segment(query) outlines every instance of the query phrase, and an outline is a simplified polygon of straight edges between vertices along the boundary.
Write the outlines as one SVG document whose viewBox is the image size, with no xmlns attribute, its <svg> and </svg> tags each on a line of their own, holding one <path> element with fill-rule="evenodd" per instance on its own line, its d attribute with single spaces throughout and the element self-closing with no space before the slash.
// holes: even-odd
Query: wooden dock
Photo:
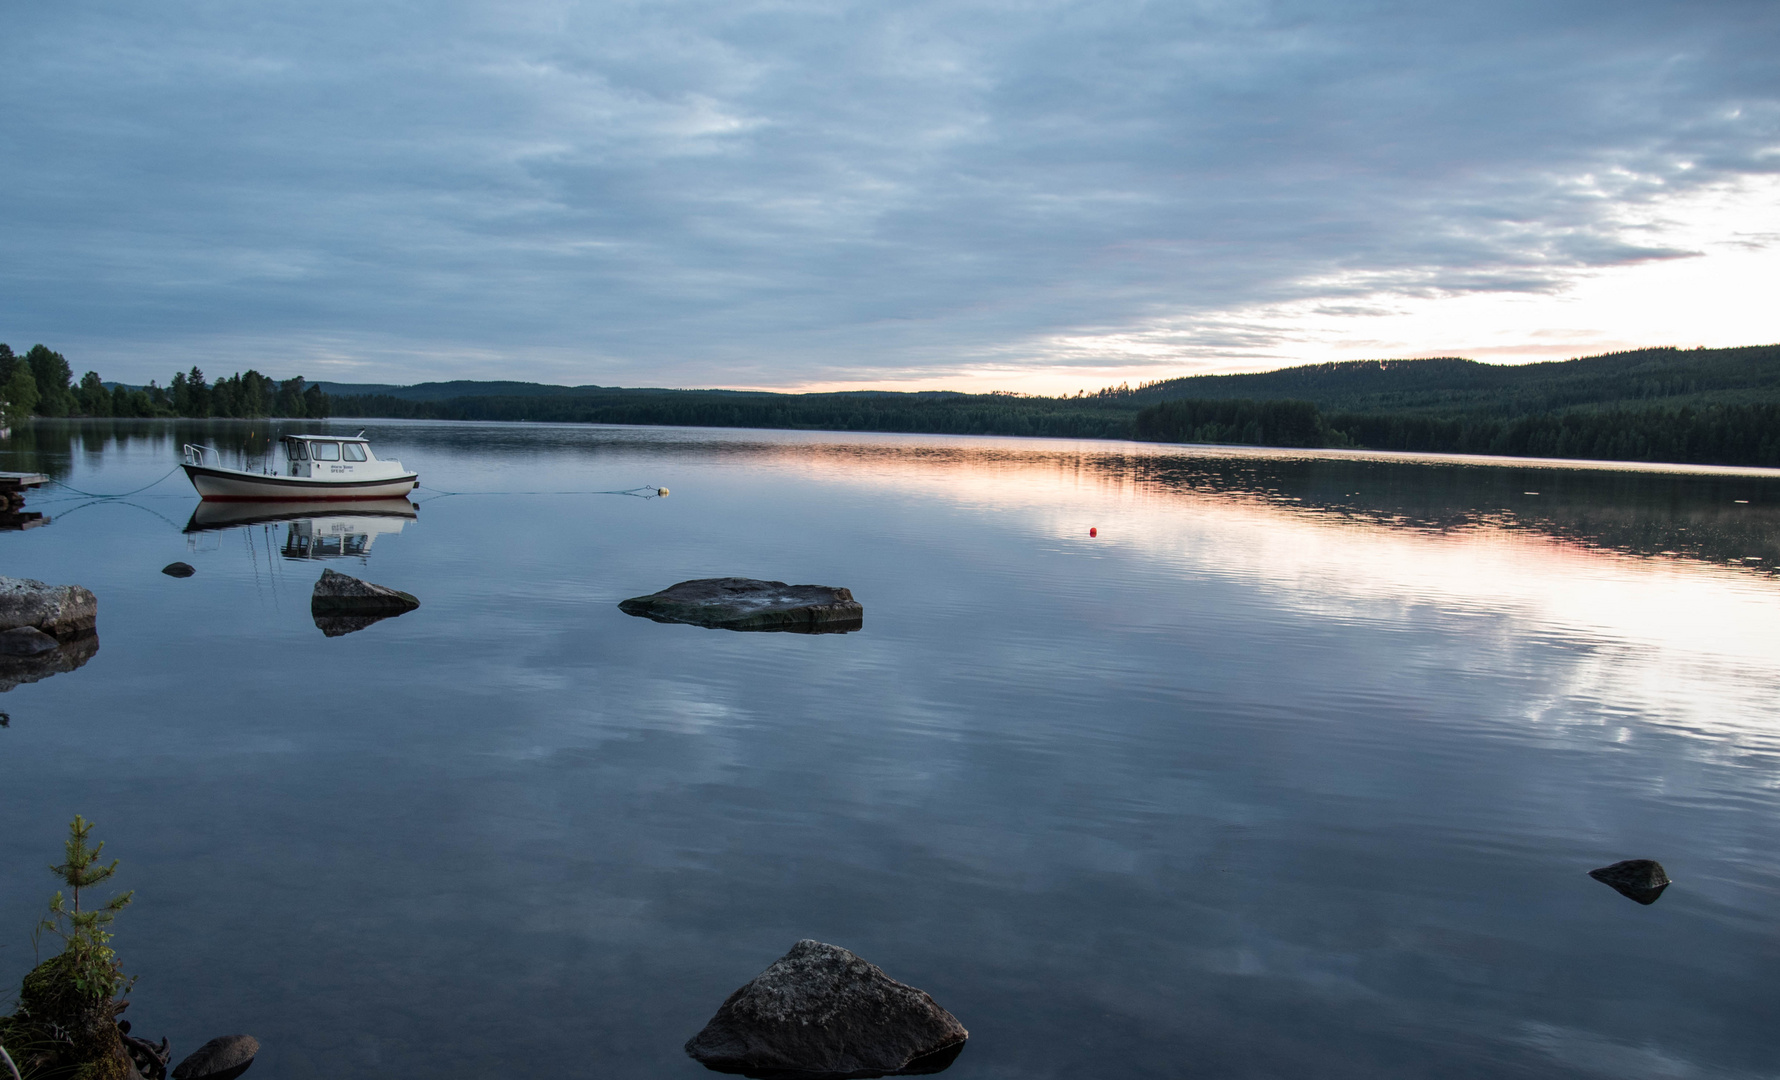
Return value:
<svg viewBox="0 0 1780 1080">
<path fill-rule="evenodd" d="M 41 473 L 0 472 L 0 528 L 14 529 L 35 527 L 48 521 L 39 514 L 25 515 L 20 513 L 24 505 L 27 491 L 49 482 L 50 478 Z"/>
</svg>

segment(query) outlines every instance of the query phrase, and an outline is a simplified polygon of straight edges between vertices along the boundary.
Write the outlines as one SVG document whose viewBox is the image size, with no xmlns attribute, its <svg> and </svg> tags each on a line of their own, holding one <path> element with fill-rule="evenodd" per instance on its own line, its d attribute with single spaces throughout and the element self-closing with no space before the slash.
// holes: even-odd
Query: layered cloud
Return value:
<svg viewBox="0 0 1780 1080">
<path fill-rule="evenodd" d="M 1769 3 L 1412 3 L 830 2 L 221 4 L 177 1 L 151 6 L 96 2 L 11 9 L 1 66 L 0 341 L 49 341 L 110 375 L 148 377 L 188 358 L 216 370 L 252 365 L 331 378 L 523 377 L 630 385 L 845 385 L 997 380 L 1008 384 L 1251 367 L 1333 355 L 1465 351 L 1519 358 L 1598 346 L 1780 339 L 1754 315 L 1677 311 L 1661 326 L 1585 303 L 1592 282 L 1683 277 L 1703 296 L 1720 280 L 1774 277 L 1780 140 L 1780 22 Z"/>
</svg>

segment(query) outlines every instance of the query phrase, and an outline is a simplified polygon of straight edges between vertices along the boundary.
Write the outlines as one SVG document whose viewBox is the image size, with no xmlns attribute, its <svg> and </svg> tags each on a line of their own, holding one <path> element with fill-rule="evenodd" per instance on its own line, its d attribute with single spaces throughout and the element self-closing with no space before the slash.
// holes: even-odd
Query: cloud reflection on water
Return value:
<svg viewBox="0 0 1780 1080">
<path fill-rule="evenodd" d="M 616 1075 L 704 1075 L 677 1048 L 737 981 L 801 935 L 842 943 L 936 994 L 974 1033 L 952 1076 L 1177 1076 L 1185 1057 L 1209 1075 L 1584 1076 L 1590 1060 L 1669 1063 L 1704 1074 L 1758 1073 L 1773 1057 L 1774 802 L 1775 578 L 1714 556 L 1761 532 L 1771 501 L 1715 518 L 1725 483 L 1769 491 L 1766 479 L 1526 474 L 1106 444 L 742 432 L 390 424 L 375 433 L 452 489 L 617 488 L 658 480 L 676 493 L 652 502 L 521 496 L 439 500 L 376 564 L 427 606 L 337 648 L 292 607 L 314 578 L 293 573 L 252 604 L 249 552 L 223 544 L 190 583 L 168 583 L 141 519 L 83 517 L 13 538 L 46 579 L 78 566 L 109 605 L 105 665 L 35 688 L 32 739 L 98 740 L 158 767 L 126 788 L 80 791 L 134 832 L 146 921 L 130 944 L 185 1017 L 231 1008 L 284 1057 L 267 1075 L 322 1076 L 333 1061 L 430 1062 L 443 1038 L 461 1075 L 593 1068 Z M 665 581 L 726 571 L 847 585 L 873 613 L 868 632 L 837 637 L 657 632 L 613 605 Z M 12 739 L 24 772 L 0 797 L 20 827 L 0 847 L 24 860 L 72 783 L 56 745 Z M 1680 881 L 1651 909 L 1628 903 L 1585 876 L 1591 866 L 1649 855 Z M 255 882 L 254 905 L 214 893 L 217 851 Z M 224 682 L 190 693 L 190 656 Z"/>
</svg>

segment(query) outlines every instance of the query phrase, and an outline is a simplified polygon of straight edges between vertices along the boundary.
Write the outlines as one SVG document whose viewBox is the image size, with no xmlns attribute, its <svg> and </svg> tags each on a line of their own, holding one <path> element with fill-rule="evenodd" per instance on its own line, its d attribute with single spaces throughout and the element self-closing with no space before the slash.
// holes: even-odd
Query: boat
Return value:
<svg viewBox="0 0 1780 1080">
<path fill-rule="evenodd" d="M 356 500 L 403 498 L 418 485 L 418 474 L 404 469 L 398 461 L 378 460 L 361 433 L 357 436 L 302 434 L 281 436 L 279 443 L 285 460 L 276 470 L 269 464 L 259 472 L 223 467 L 220 451 L 200 444 L 185 444 L 183 468 L 202 499 L 216 501 Z"/>
</svg>

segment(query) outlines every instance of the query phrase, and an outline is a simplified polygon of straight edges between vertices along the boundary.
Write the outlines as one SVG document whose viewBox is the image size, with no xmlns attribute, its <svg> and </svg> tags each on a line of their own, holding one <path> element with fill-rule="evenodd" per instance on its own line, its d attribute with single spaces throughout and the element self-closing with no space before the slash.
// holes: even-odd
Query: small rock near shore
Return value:
<svg viewBox="0 0 1780 1080">
<path fill-rule="evenodd" d="M 24 627 L 33 627 L 59 639 L 64 640 L 94 631 L 96 627 L 96 598 L 92 592 L 79 586 L 51 586 L 35 579 L 0 577 L 0 631 Z"/>
<path fill-rule="evenodd" d="M 741 631 L 785 631 L 809 633 L 848 632 L 862 627 L 863 607 L 846 588 L 811 585 L 789 585 L 783 582 L 740 578 L 715 578 L 684 581 L 656 593 L 627 599 L 618 605 L 625 613 L 658 621 Z"/>
<path fill-rule="evenodd" d="M 938 1071 L 948 1065 L 969 1035 L 965 1028 L 925 992 L 891 979 L 882 970 L 843 948 L 805 938 L 753 980 L 730 995 L 712 1019 L 684 1048 L 690 1056 L 716 1071 L 756 1074 L 791 1072 L 817 1076 L 908 1074 Z"/>
<path fill-rule="evenodd" d="M 195 569 L 189 564 L 182 561 L 177 561 L 167 565 L 160 571 L 165 575 L 177 578 L 187 578 L 195 574 Z"/>
<path fill-rule="evenodd" d="M 1643 904 L 1651 904 L 1672 882 L 1659 862 L 1646 859 L 1623 860 L 1608 866 L 1589 871 L 1589 876 L 1611 887 L 1631 899 Z"/>
<path fill-rule="evenodd" d="M 368 582 L 325 568 L 312 593 L 311 615 L 389 616 L 402 614 L 420 607 L 419 601 L 411 594 Z"/>
<path fill-rule="evenodd" d="M 243 1074 L 252 1063 L 260 1047 L 256 1039 L 247 1035 L 231 1035 L 212 1039 L 182 1061 L 172 1072 L 173 1080 L 230 1080 Z"/>
</svg>

